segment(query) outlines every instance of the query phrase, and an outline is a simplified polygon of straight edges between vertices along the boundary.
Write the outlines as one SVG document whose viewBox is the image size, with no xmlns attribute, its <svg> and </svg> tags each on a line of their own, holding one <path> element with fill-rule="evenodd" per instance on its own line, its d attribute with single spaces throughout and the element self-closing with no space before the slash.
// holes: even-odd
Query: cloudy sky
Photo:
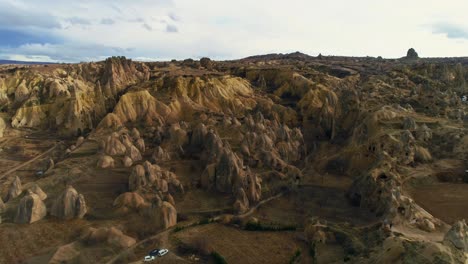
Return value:
<svg viewBox="0 0 468 264">
<path fill-rule="evenodd" d="M 216 59 L 232 59 L 267 53 L 285 53 L 299 51 L 313 55 L 321 53 L 326 55 L 381 56 L 391 58 L 403 56 L 408 48 L 414 47 L 422 57 L 468 56 L 468 22 L 467 18 L 468 1 L 464 0 L 351 0 L 255 0 L 80 0 L 70 1 L 48 0 L 0 0 L 0 59 L 72 62 L 99 60 L 109 56 L 122 55 L 138 60 L 163 60 L 208 57 Z"/>
</svg>

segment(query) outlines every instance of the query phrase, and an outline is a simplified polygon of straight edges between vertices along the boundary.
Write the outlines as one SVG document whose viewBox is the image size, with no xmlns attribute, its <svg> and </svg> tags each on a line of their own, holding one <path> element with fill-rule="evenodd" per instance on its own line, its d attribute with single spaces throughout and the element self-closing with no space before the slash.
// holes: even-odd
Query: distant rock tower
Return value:
<svg viewBox="0 0 468 264">
<path fill-rule="evenodd" d="M 415 50 L 414 48 L 410 48 L 407 52 L 406 60 L 407 59 L 417 59 L 419 58 L 418 54 Z"/>
</svg>

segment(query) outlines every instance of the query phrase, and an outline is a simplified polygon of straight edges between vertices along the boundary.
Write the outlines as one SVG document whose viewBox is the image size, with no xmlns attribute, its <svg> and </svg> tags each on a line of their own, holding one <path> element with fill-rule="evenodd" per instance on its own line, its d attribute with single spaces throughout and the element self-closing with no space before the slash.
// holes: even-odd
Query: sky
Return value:
<svg viewBox="0 0 468 264">
<path fill-rule="evenodd" d="M 124 56 L 137 60 L 149 61 L 208 57 L 219 60 L 241 58 L 253 55 L 272 53 L 288 53 L 298 51 L 312 55 L 372 56 L 376 57 L 395 58 L 404 56 L 409 48 L 414 47 L 421 57 L 441 57 L 468 56 L 468 20 L 466 16 L 468 1 L 464 0 L 392 0 L 287 0 L 77 0 L 73 1 L 53 0 L 0 0 L 0 59 L 31 61 L 66 62 L 96 61 L 111 56 Z"/>
</svg>

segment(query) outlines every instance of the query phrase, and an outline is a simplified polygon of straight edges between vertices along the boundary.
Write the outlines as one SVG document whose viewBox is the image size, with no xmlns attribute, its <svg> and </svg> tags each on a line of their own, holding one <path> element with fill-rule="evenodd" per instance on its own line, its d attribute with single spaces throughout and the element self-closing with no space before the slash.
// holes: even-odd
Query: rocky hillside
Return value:
<svg viewBox="0 0 468 264">
<path fill-rule="evenodd" d="M 463 220 L 468 217 L 464 201 L 468 198 L 468 103 L 462 99 L 468 94 L 468 59 L 421 59 L 413 55 L 396 60 L 374 58 L 310 56 L 299 53 L 248 57 L 237 61 L 213 61 L 209 59 L 146 63 L 118 57 L 91 63 L 17 66 L 10 65 L 0 66 L 0 160 L 3 168 L 0 172 L 0 233 L 9 234 L 0 238 L 2 246 L 9 241 L 9 245 L 0 250 L 0 263 L 98 263 L 139 260 L 143 253 L 137 245 L 168 230 L 177 230 L 203 222 L 218 222 L 243 232 L 266 223 L 282 226 L 293 222 L 298 248 L 307 248 L 294 261 L 325 263 L 374 263 L 378 262 L 419 263 L 465 263 L 468 258 L 468 228 Z M 159 243 L 171 249 L 170 259 L 189 263 L 196 257 L 208 262 L 212 252 L 222 251 L 225 242 L 213 242 L 208 251 L 187 242 L 183 248 L 171 239 L 158 237 Z M 28 234 L 28 242 L 22 242 L 15 229 Z M 43 228 L 54 229 L 49 237 L 40 233 Z M 232 256 L 231 263 L 250 259 L 236 259 Z"/>
</svg>

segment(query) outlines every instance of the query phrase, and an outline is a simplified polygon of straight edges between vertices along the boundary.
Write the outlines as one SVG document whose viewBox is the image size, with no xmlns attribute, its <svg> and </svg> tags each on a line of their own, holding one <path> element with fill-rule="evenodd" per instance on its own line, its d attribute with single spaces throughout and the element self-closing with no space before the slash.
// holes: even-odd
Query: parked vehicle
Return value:
<svg viewBox="0 0 468 264">
<path fill-rule="evenodd" d="M 155 249 L 151 251 L 150 251 L 147 256 L 145 256 L 144 260 L 145 262 L 149 262 L 155 260 L 157 256 L 158 257 L 161 257 L 167 254 L 170 251 L 167 249 Z"/>
</svg>

